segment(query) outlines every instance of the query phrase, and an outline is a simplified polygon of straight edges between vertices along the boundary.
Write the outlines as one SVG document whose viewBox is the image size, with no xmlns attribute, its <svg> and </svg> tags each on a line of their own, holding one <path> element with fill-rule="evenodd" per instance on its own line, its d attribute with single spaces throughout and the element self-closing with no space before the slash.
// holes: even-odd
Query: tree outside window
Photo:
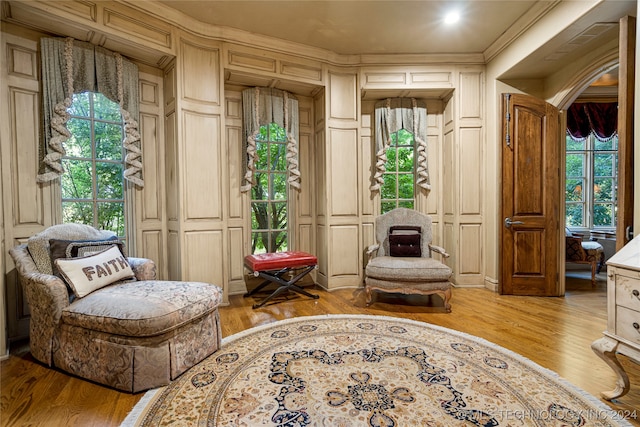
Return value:
<svg viewBox="0 0 640 427">
<path fill-rule="evenodd" d="M 122 143 L 123 137 L 123 121 L 118 105 L 99 93 L 84 92 L 73 96 L 73 103 L 69 110 L 71 117 L 66 125 L 72 135 L 65 144 L 66 155 L 61 159 L 65 171 L 61 179 L 63 223 L 80 223 L 94 226 L 99 229 L 112 231 L 121 237 L 125 237 L 124 196 L 123 176 L 124 160 Z"/>
<path fill-rule="evenodd" d="M 256 185 L 252 187 L 251 214 L 252 232 L 251 249 L 253 254 L 259 253 L 284 251 L 288 250 L 289 224 L 288 220 L 289 208 L 288 202 L 286 148 L 287 138 L 284 128 L 274 123 L 267 126 L 261 126 L 256 141 L 258 159 L 255 173 Z"/>
<path fill-rule="evenodd" d="M 414 156 L 414 135 L 403 128 L 397 132 L 391 134 L 391 142 L 389 147 L 386 152 L 387 159 L 385 172 L 383 176 L 384 183 L 381 189 L 381 213 L 386 213 L 397 207 L 403 207 L 413 209 L 415 204 L 415 192 L 414 185 L 415 179 Z"/>
<path fill-rule="evenodd" d="M 583 139 L 575 139 L 567 134 L 566 139 L 566 223 L 568 227 L 599 228 L 615 228 L 617 207 L 618 135 L 606 140 L 600 140 L 593 133 Z"/>
</svg>

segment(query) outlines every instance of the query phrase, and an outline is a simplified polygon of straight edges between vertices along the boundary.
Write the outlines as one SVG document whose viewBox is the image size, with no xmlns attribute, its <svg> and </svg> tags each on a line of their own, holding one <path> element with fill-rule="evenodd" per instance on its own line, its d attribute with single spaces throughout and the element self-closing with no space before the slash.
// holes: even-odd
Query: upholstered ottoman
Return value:
<svg viewBox="0 0 640 427">
<path fill-rule="evenodd" d="M 292 291 L 318 300 L 319 296 L 308 292 L 296 284 L 301 279 L 313 270 L 317 268 L 317 257 L 311 254 L 300 251 L 284 251 L 270 253 L 254 254 L 245 256 L 244 261 L 245 267 L 251 271 L 255 277 L 260 277 L 265 279 L 262 283 L 252 290 L 244 295 L 244 297 L 252 296 L 270 284 L 276 284 L 280 286 L 260 302 L 253 305 L 253 309 L 261 307 L 273 298 L 284 292 Z M 293 274 L 291 278 L 285 280 L 285 276 Z"/>
</svg>

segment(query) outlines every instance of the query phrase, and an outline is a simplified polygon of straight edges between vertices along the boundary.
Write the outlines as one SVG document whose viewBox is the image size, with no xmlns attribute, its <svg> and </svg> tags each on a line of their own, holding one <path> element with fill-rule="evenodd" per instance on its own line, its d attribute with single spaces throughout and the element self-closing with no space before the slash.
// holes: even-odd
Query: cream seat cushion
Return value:
<svg viewBox="0 0 640 427">
<path fill-rule="evenodd" d="M 108 286 L 97 292 L 78 299 L 62 310 L 62 323 L 70 325 L 120 336 L 142 337 L 159 335 L 191 322 L 216 310 L 223 298 L 219 287 L 206 283 L 192 282 L 147 280 L 134 282 L 123 282 Z"/>
<path fill-rule="evenodd" d="M 431 258 L 403 257 L 379 256 L 374 258 L 367 264 L 366 271 L 366 275 L 371 278 L 402 281 L 439 282 L 444 282 L 448 281 L 452 274 L 452 270 L 444 264 Z"/>
</svg>

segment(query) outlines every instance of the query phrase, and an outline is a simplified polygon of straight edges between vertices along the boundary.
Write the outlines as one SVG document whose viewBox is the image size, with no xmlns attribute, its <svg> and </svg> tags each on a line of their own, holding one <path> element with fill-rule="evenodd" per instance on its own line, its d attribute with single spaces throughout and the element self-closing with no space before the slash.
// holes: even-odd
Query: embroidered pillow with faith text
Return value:
<svg viewBox="0 0 640 427">
<path fill-rule="evenodd" d="M 62 258 L 56 259 L 55 263 L 59 271 L 64 279 L 69 285 L 78 298 L 83 297 L 94 291 L 103 287 L 125 279 L 134 278 L 134 274 L 127 260 L 116 246 L 87 257 L 66 259 Z"/>
</svg>

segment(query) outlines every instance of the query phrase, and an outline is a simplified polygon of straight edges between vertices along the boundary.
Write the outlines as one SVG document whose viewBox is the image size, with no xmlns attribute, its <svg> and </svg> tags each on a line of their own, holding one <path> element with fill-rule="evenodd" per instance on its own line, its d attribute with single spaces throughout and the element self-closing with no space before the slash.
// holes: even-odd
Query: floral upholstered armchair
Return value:
<svg viewBox="0 0 640 427">
<path fill-rule="evenodd" d="M 446 311 L 450 313 L 451 281 L 452 269 L 432 256 L 435 252 L 444 258 L 450 257 L 443 248 L 432 244 L 431 217 L 415 210 L 404 208 L 396 208 L 376 218 L 375 223 L 376 243 L 368 248 L 367 253 L 369 260 L 365 269 L 365 288 L 368 306 L 372 300 L 372 291 L 427 295 L 436 294 L 442 297 Z"/>
<path fill-rule="evenodd" d="M 221 341 L 218 307 L 221 301 L 222 291 L 218 286 L 206 283 L 156 280 L 156 269 L 153 261 L 142 258 L 126 257 L 123 246 L 112 233 L 79 224 L 63 224 L 51 227 L 31 237 L 27 243 L 14 247 L 10 251 L 30 309 L 30 350 L 34 358 L 50 367 L 55 367 L 80 377 L 128 392 L 137 392 L 165 385 L 218 349 Z"/>
<path fill-rule="evenodd" d="M 568 227 L 564 229 L 566 233 L 565 240 L 565 261 L 581 264 L 589 264 L 591 267 L 591 282 L 594 287 L 596 283 L 596 274 L 599 273 L 604 263 L 605 254 L 604 253 L 604 248 L 600 243 L 593 241 L 583 241 L 583 234 L 573 233 Z"/>
</svg>

